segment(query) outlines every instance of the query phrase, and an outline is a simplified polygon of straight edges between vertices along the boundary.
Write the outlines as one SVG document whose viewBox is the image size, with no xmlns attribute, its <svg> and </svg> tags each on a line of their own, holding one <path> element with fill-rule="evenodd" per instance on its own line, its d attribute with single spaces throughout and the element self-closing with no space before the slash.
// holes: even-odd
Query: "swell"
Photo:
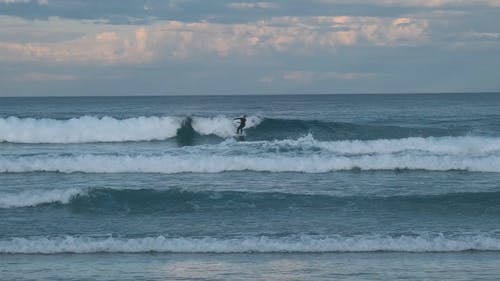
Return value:
<svg viewBox="0 0 500 281">
<path fill-rule="evenodd" d="M 64 120 L 9 117 L 0 119 L 0 142 L 21 143 L 62 143 L 117 142 L 142 141 L 152 141 L 174 139 L 181 145 L 190 145 L 195 144 L 197 139 L 210 137 L 227 138 L 234 136 L 237 125 L 237 121 L 225 116 L 206 117 L 196 116 L 187 117 L 165 116 L 146 116 L 124 119 L 119 119 L 108 117 L 81 116 L 81 117 Z M 248 118 L 246 129 L 248 140 L 268 140 L 297 138 L 310 133 L 320 140 L 357 140 L 388 139 L 414 137 L 445 136 L 456 136 L 464 133 L 453 129 L 431 128 L 408 128 L 395 126 L 369 125 L 313 120 L 263 118 L 252 116 Z"/>
<path fill-rule="evenodd" d="M 50 206 L 57 207 L 64 206 L 76 211 L 109 212 L 192 212 L 214 210 L 245 210 L 249 209 L 262 210 L 316 209 L 330 210 L 352 208 L 369 211 L 388 210 L 396 212 L 411 212 L 425 208 L 436 211 L 445 212 L 475 213 L 473 212 L 500 214 L 500 206 L 496 203 L 500 202 L 500 192 L 460 193 L 451 193 L 435 195 L 416 195 L 381 197 L 375 196 L 339 196 L 269 192 L 217 191 L 191 191 L 179 189 L 158 190 L 152 189 L 117 189 L 95 188 L 93 189 L 78 189 L 35 191 L 25 191 L 16 195 L 6 196 L 2 195 L 0 207 L 5 208 L 32 207 L 40 207 L 44 208 Z"/>
<path fill-rule="evenodd" d="M 162 235 L 138 238 L 99 237 L 77 236 L 28 238 L 19 237 L 0 240 L 0 254 L 48 254 L 71 253 L 133 253 L 156 252 L 181 253 L 279 253 L 300 252 L 315 253 L 342 252 L 377 252 L 381 251 L 396 252 L 447 252 L 474 251 L 500 251 L 500 238 L 487 234 L 465 235 L 444 235 L 440 233 L 429 233 L 427 234 L 405 235 L 361 235 L 345 237 L 341 236 L 327 236 L 299 235 L 280 237 L 256 236 L 233 238 L 225 238 L 203 237 L 199 238 L 181 237 L 170 237 Z"/>
<path fill-rule="evenodd" d="M 295 138 L 310 134 L 314 135 L 317 140 L 362 140 L 385 139 L 393 139 L 413 137 L 446 136 L 455 136 L 464 132 L 455 130 L 439 128 L 418 128 L 382 125 L 371 125 L 341 122 L 335 122 L 316 120 L 284 119 L 264 118 L 259 125 L 248 130 L 248 134 L 252 139 L 261 140 L 265 140 Z"/>
<path fill-rule="evenodd" d="M 18 193 L 1 193 L 0 200 L 0 208 L 12 208 L 21 207 L 36 206 L 42 204 L 55 203 L 68 204 L 71 200 L 77 196 L 81 196 L 87 193 L 86 189 L 80 188 L 69 188 L 63 190 L 59 189 L 49 190 L 37 190 L 25 191 Z"/>
</svg>

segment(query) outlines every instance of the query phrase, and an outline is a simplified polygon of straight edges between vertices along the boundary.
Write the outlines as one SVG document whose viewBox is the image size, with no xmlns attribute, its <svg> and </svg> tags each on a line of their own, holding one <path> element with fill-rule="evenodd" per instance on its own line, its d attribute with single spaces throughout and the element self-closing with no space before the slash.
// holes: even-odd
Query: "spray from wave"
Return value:
<svg viewBox="0 0 500 281">
<path fill-rule="evenodd" d="M 223 138 L 227 138 L 235 135 L 235 124 L 234 120 L 228 118 L 223 116 L 218 116 L 210 118 L 204 117 L 193 117 L 191 125 L 196 132 L 202 135 L 216 135 Z M 262 120 L 262 119 L 254 116 L 248 118 L 245 129 L 256 127 Z"/>
</svg>

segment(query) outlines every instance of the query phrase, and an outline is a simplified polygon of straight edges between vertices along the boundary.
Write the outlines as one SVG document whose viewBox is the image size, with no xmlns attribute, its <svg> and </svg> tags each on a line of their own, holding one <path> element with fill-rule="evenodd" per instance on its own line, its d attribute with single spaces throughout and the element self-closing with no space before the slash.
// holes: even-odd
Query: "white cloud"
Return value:
<svg viewBox="0 0 500 281">
<path fill-rule="evenodd" d="M 367 4 L 389 6 L 397 6 L 420 7 L 432 7 L 455 6 L 475 6 L 480 5 L 485 6 L 500 7 L 500 0 L 321 0 L 322 3 L 331 4 Z"/>
<path fill-rule="evenodd" d="M 25 3 L 30 2 L 30 0 L 0 0 L 0 3 Z"/>
<path fill-rule="evenodd" d="M 467 35 L 473 38 L 486 39 L 496 39 L 500 38 L 500 33 L 485 32 L 481 32 L 471 31 L 472 32 L 468 32 Z"/>
<path fill-rule="evenodd" d="M 9 4 L 18 3 L 25 3 L 36 2 L 40 5 L 48 5 L 48 0 L 15 0 L 0 0 L 0 3 L 5 3 Z"/>
<path fill-rule="evenodd" d="M 284 71 L 286 72 L 281 72 L 270 74 L 261 78 L 260 81 L 264 83 L 270 83 L 276 81 L 285 81 L 303 83 L 312 83 L 320 81 L 331 80 L 355 80 L 371 78 L 377 75 L 374 73 L 365 73 L 343 72 L 328 72 L 306 71 Z"/>
<path fill-rule="evenodd" d="M 240 10 L 249 9 L 257 9 L 255 8 L 264 9 L 269 9 L 277 7 L 275 3 L 267 2 L 254 2 L 250 3 L 246 2 L 239 2 L 237 3 L 230 3 L 229 6 L 230 7 L 234 9 Z"/>
<path fill-rule="evenodd" d="M 40 61 L 52 63 L 93 63 L 104 64 L 127 63 L 141 63 L 149 61 L 152 57 L 152 53 L 146 46 L 148 38 L 147 30 L 141 27 L 137 27 L 129 31 L 107 31 L 93 35 L 94 34 L 88 34 L 73 40 L 50 43 L 18 43 L 4 42 L 0 41 L 0 61 Z"/>
<path fill-rule="evenodd" d="M 116 32 L 104 32 L 95 36 L 95 37 L 98 42 L 107 41 L 112 41 L 119 40 L 119 38 Z"/>
<path fill-rule="evenodd" d="M 500 6 L 500 0 L 382 0 L 384 4 L 393 5 L 410 6 L 417 7 L 421 6 L 428 7 L 456 6 L 473 6 L 477 5 L 494 6 Z"/>
<path fill-rule="evenodd" d="M 58 74 L 50 73 L 34 72 L 31 72 L 23 74 L 20 76 L 15 78 L 14 80 L 23 81 L 68 81 L 75 80 L 79 79 L 79 76 L 70 74 Z"/>
<path fill-rule="evenodd" d="M 251 55 L 256 53 L 273 51 L 282 52 L 313 52 L 319 49 L 330 49 L 342 46 L 351 46 L 357 44 L 371 44 L 385 46 L 416 45 L 426 42 L 428 23 L 424 20 L 401 18 L 390 19 L 371 17 L 279 17 L 268 20 L 245 24 L 234 24 L 230 25 L 209 23 L 185 23 L 173 21 L 167 22 L 162 26 L 163 34 L 154 33 L 159 37 L 155 42 L 163 42 L 175 57 L 183 58 L 200 53 L 215 53 L 222 56 L 226 56 L 231 53 Z"/>
</svg>

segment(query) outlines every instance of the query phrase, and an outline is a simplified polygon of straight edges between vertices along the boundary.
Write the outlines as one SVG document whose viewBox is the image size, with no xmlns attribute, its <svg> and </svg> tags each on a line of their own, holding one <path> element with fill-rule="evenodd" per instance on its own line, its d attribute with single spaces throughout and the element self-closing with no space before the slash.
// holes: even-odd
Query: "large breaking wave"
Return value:
<svg viewBox="0 0 500 281">
<path fill-rule="evenodd" d="M 359 235 L 350 237 L 332 236 L 299 235 L 283 237 L 258 236 L 235 238 L 216 238 L 210 237 L 194 238 L 159 236 L 136 238 L 118 238 L 114 237 L 98 238 L 82 236 L 49 237 L 31 238 L 15 238 L 0 240 L 0 254 L 41 254 L 76 253 L 133 253 L 156 252 L 185 253 L 261 253 L 284 252 L 305 252 L 316 253 L 339 252 L 374 252 L 379 251 L 402 252 L 439 252 L 480 251 L 500 251 L 500 239 L 487 234 L 448 236 L 438 233 L 436 234 L 408 235 Z"/>
<path fill-rule="evenodd" d="M 171 117 L 140 117 L 121 120 L 110 117 L 104 117 L 100 118 L 88 116 L 66 120 L 22 118 L 12 117 L 4 118 L 0 118 L 0 141 L 18 143 L 72 143 L 95 142 L 115 142 L 126 141 L 159 140 L 166 139 L 175 136 L 177 131 L 181 125 L 182 119 Z"/>
<path fill-rule="evenodd" d="M 236 123 L 232 119 L 221 116 L 215 117 L 193 117 L 187 118 L 166 116 L 158 117 L 140 117 L 124 119 L 118 119 L 111 117 L 103 117 L 84 116 L 65 120 L 8 117 L 0 119 L 0 142 L 23 143 L 71 143 L 104 142 L 145 141 L 163 140 L 176 137 L 179 131 L 184 127 L 192 128 L 198 135 L 215 135 L 223 138 L 232 137 L 235 133 Z M 255 127 L 261 120 L 256 117 L 249 117 L 247 128 Z"/>
<path fill-rule="evenodd" d="M 238 122 L 228 117 L 222 116 L 208 117 L 146 116 L 124 119 L 118 119 L 111 117 L 84 116 L 67 120 L 49 119 L 21 118 L 15 117 L 0 118 L 0 142 L 21 143 L 73 143 L 106 142 L 147 141 L 163 140 L 175 138 L 181 143 L 189 143 L 193 138 L 212 135 L 222 138 L 234 136 Z M 311 120 L 279 119 L 264 118 L 253 116 L 248 118 L 246 129 L 250 140 L 292 139 L 311 133 L 317 138 L 323 140 L 350 140 L 387 139 L 398 138 L 458 135 L 464 133 L 453 129 L 433 128 L 409 128 L 394 126 L 369 125 Z"/>
</svg>

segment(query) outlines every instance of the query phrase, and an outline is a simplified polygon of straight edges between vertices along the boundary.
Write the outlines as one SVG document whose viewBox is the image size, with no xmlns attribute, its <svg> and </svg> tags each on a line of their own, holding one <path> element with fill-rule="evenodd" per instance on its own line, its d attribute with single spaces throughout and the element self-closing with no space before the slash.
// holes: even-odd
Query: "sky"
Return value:
<svg viewBox="0 0 500 281">
<path fill-rule="evenodd" d="M 148 95 L 324 94 L 479 92 L 500 92 L 500 0 L 285 0 L 269 1 L 193 0 L 0 0 L 0 96 L 63 96 Z"/>
</svg>

